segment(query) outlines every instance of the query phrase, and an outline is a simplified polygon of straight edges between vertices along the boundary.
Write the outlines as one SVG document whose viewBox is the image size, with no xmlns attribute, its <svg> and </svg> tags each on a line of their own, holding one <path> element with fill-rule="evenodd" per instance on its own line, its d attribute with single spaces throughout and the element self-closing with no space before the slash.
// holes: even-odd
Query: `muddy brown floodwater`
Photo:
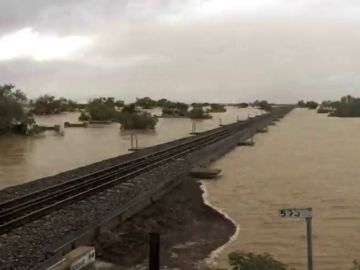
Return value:
<svg viewBox="0 0 360 270">
<path fill-rule="evenodd" d="M 360 119 L 350 119 L 330 118 L 308 110 L 296 109 L 275 126 L 270 128 L 270 133 L 256 135 L 256 147 L 243 147 L 235 149 L 213 165 L 222 169 L 222 177 L 216 181 L 205 182 L 207 201 L 230 217 L 239 227 L 237 236 L 219 252 L 215 260 L 221 266 L 226 266 L 226 256 L 230 251 L 237 250 L 260 252 L 268 252 L 297 270 L 306 269 L 306 251 L 305 222 L 301 220 L 291 220 L 281 219 L 278 215 L 278 210 L 283 207 L 313 207 L 314 270 L 350 270 L 352 261 L 360 258 L 360 142 Z M 114 124 L 109 126 L 65 129 L 65 136 L 58 136 L 51 132 L 36 137 L 0 136 L 0 189 L 122 154 L 126 153 L 130 145 L 129 132 L 120 131 L 119 125 Z M 155 131 L 139 133 L 140 146 L 149 146 L 188 135 L 191 129 L 191 121 L 187 119 L 160 119 Z M 241 120 L 246 118 L 249 112 L 255 116 L 255 110 L 242 110 L 230 107 L 226 113 L 214 115 L 214 119 L 197 122 L 198 131 L 218 127 L 220 117 L 225 124 L 235 121 L 237 114 Z M 38 122 L 44 124 L 59 124 L 65 121 L 75 122 L 79 114 L 70 113 L 56 116 L 38 117 Z"/>
<path fill-rule="evenodd" d="M 109 158 L 128 153 L 128 148 L 130 148 L 130 133 L 135 131 L 120 131 L 120 125 L 115 123 L 110 125 L 93 125 L 88 128 L 66 128 L 64 137 L 57 135 L 52 131 L 48 131 L 41 135 L 33 137 L 15 136 L 0 136 L 0 189 L 30 181 L 38 178 L 47 176 Z M 139 146 L 144 147 L 153 145 L 169 141 L 186 136 L 191 132 L 192 124 L 190 119 L 168 119 L 160 119 L 155 130 L 140 132 L 136 132 L 138 135 Z M 234 107 L 228 107 L 226 113 L 213 113 L 213 119 L 196 121 L 197 131 L 202 131 L 214 128 L 219 125 L 219 117 L 224 124 L 236 121 L 237 116 L 241 119 L 246 119 L 249 115 L 253 116 L 261 112 L 255 109 L 241 109 Z M 49 125 L 62 124 L 66 121 L 77 122 L 80 113 L 66 113 L 64 114 L 49 116 L 37 116 L 36 120 L 38 124 Z M 161 109 L 153 109 L 153 114 L 161 115 Z"/>
<path fill-rule="evenodd" d="M 360 258 L 360 141 L 360 119 L 351 119 L 329 118 L 309 110 L 296 109 L 276 126 L 270 128 L 270 133 L 257 135 L 255 147 L 245 147 L 236 149 L 214 164 L 214 166 L 223 169 L 223 177 L 217 181 L 205 183 L 209 202 L 224 212 L 239 225 L 238 235 L 219 254 L 215 261 L 222 266 L 226 265 L 226 257 L 229 252 L 236 250 L 271 253 L 278 259 L 288 264 L 292 268 L 299 270 L 306 269 L 306 245 L 305 222 L 301 220 L 281 219 L 278 214 L 278 209 L 285 207 L 313 207 L 313 232 L 314 270 L 347 270 L 351 268 L 352 260 Z"/>
</svg>

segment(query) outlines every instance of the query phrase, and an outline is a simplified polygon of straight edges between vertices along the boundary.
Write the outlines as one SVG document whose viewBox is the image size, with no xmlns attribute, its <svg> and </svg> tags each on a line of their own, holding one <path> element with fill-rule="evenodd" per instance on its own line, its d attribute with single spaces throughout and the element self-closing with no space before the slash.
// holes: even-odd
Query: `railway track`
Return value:
<svg viewBox="0 0 360 270">
<path fill-rule="evenodd" d="M 279 112 L 265 115 L 258 118 L 242 122 L 230 124 L 198 135 L 188 140 L 181 141 L 174 145 L 158 151 L 130 160 L 115 165 L 83 176 L 74 178 L 62 183 L 48 187 L 26 195 L 4 202 L 0 204 L 0 235 L 8 232 L 22 225 L 48 214 L 65 206 L 130 180 L 136 176 L 150 170 L 160 166 L 165 163 L 173 161 L 199 149 L 219 141 L 241 130 L 246 130 L 250 125 L 271 120 L 286 114 L 285 110 Z"/>
<path fill-rule="evenodd" d="M 252 121 L 232 124 L 207 132 L 202 135 L 198 135 L 192 139 L 153 153 L 107 168 L 79 177 L 67 181 L 14 199 L 0 204 L 0 234 L 8 232 L 22 225 L 63 207 L 66 205 L 107 189 L 124 182 L 140 174 L 159 166 L 163 164 L 184 156 L 205 146 L 221 140 L 236 131 L 247 127 Z"/>
</svg>

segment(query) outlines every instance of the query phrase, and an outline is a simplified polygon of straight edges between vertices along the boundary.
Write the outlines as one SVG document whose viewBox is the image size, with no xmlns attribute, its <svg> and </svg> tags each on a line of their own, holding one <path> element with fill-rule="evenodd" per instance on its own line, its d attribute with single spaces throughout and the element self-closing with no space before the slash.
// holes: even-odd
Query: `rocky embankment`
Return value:
<svg viewBox="0 0 360 270">
<path fill-rule="evenodd" d="M 148 233 L 151 231 L 157 231 L 161 233 L 161 269 L 198 269 L 205 258 L 209 256 L 211 252 L 226 243 L 235 232 L 236 228 L 233 223 L 215 210 L 204 203 L 200 184 L 193 179 L 187 179 L 173 191 L 156 203 L 145 209 L 140 213 L 127 221 L 113 231 L 103 234 L 95 244 L 99 257 L 105 261 L 111 262 L 115 265 L 110 269 L 147 269 L 148 245 Z"/>
</svg>

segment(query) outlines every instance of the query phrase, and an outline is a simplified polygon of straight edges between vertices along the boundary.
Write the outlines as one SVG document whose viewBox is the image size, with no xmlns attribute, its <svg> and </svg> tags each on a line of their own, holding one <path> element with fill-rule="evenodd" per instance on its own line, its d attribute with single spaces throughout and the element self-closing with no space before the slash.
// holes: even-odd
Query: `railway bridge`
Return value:
<svg viewBox="0 0 360 270">
<path fill-rule="evenodd" d="M 142 150 L 97 163 L 20 186 L 0 191 L 0 269 L 45 269 L 56 262 L 66 253 L 79 246 L 90 242 L 100 233 L 105 230 L 110 230 L 125 220 L 160 198 L 179 184 L 194 166 L 205 166 L 223 155 L 238 145 L 242 145 L 249 139 L 283 117 L 292 110 L 293 106 L 278 106 L 271 112 L 244 121 L 240 121 L 230 124 L 192 136 L 147 148 Z"/>
</svg>

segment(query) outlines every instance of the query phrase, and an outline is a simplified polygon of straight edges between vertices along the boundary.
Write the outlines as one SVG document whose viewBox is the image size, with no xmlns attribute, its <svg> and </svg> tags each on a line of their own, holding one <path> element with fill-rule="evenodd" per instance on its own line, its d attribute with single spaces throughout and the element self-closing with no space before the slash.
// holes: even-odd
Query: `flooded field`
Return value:
<svg viewBox="0 0 360 270">
<path fill-rule="evenodd" d="M 216 260 L 221 266 L 226 265 L 227 255 L 230 251 L 237 250 L 259 252 L 268 252 L 295 269 L 306 269 L 306 251 L 305 222 L 301 220 L 288 220 L 279 218 L 278 209 L 285 207 L 312 207 L 314 212 L 313 227 L 314 255 L 314 268 L 324 270 L 349 270 L 353 259 L 360 258 L 360 178 L 360 142 L 356 136 L 360 131 L 360 119 L 348 119 L 330 118 L 307 110 L 297 109 L 271 129 L 269 133 L 256 135 L 256 147 L 244 147 L 236 149 L 213 165 L 224 170 L 220 180 L 205 182 L 207 198 L 211 204 L 225 213 L 239 226 L 238 236 L 222 250 Z M 11 186 L 118 155 L 127 153 L 130 146 L 130 132 L 121 131 L 117 123 L 107 126 L 95 126 L 88 128 L 75 128 L 65 129 L 65 136 L 60 136 L 50 131 L 36 137 L 5 136 L 0 138 L 0 188 Z M 138 133 L 140 146 L 148 146 L 187 136 L 191 130 L 191 119 L 159 119 L 156 130 Z M 197 121 L 197 131 L 218 127 L 220 117 L 223 123 L 235 122 L 237 115 L 241 119 L 259 112 L 229 107 L 227 113 L 215 114 L 212 120 Z M 37 118 L 38 124 L 60 124 L 66 121 L 75 122 L 78 116 L 77 112 L 61 115 Z"/>
<path fill-rule="evenodd" d="M 48 131 L 44 134 L 34 137 L 12 136 L 4 136 L 0 137 L 0 189 L 30 181 L 38 178 L 55 174 L 67 170 L 126 153 L 130 147 L 130 133 L 135 132 L 138 134 L 139 147 L 145 147 L 169 141 L 189 135 L 192 128 L 192 120 L 184 118 L 172 119 L 168 118 L 164 119 L 160 118 L 155 130 L 145 131 L 126 131 L 120 130 L 120 125 L 115 123 L 111 125 L 93 125 L 88 128 L 65 128 L 65 136 L 61 136 L 52 131 Z M 227 113 L 215 113 L 213 119 L 196 121 L 196 127 L 197 131 L 202 131 L 214 128 L 219 125 L 219 118 L 224 124 L 236 121 L 237 116 L 241 119 L 246 119 L 248 115 L 253 116 L 260 112 L 254 109 L 239 109 L 235 107 L 228 107 Z M 65 114 L 50 116 L 38 116 L 36 120 L 38 124 L 47 125 L 63 124 L 65 121 L 76 122 L 80 113 L 67 113 Z M 161 114 L 161 110 L 154 108 L 153 113 L 159 115 Z"/>
<path fill-rule="evenodd" d="M 304 220 L 283 219 L 279 218 L 278 209 L 285 207 L 313 207 L 313 215 L 314 269 L 325 270 L 347 270 L 351 268 L 352 261 L 360 258 L 360 141 L 357 135 L 360 131 L 360 119 L 348 119 L 330 118 L 308 110 L 296 109 L 276 126 L 270 128 L 270 133 L 257 135 L 255 147 L 244 147 L 236 149 L 214 164 L 214 166 L 223 169 L 222 178 L 217 181 L 205 182 L 209 202 L 225 213 L 239 225 L 238 236 L 222 250 L 216 260 L 221 266 L 226 265 L 228 253 L 235 250 L 271 253 L 278 259 L 290 265 L 290 269 L 306 269 L 306 229 Z"/>
</svg>

